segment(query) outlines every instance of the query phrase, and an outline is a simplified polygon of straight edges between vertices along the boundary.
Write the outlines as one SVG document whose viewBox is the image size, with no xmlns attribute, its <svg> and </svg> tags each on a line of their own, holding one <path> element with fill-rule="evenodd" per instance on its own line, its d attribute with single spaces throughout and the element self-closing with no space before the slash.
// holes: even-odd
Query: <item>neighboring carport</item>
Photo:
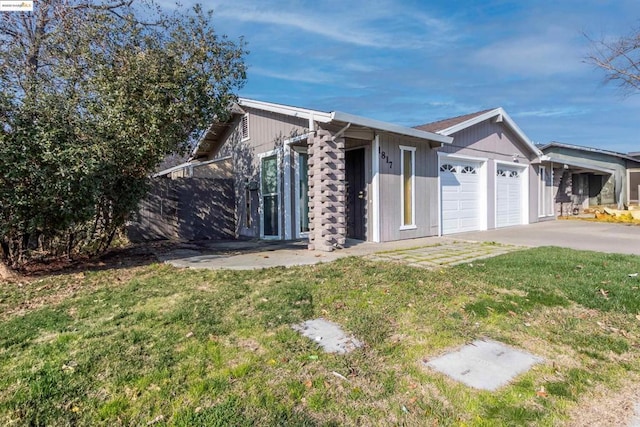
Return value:
<svg viewBox="0 0 640 427">
<path fill-rule="evenodd" d="M 553 172 L 553 179 L 555 210 L 556 215 L 560 216 L 580 213 L 591 206 L 613 205 L 620 209 L 629 204 L 629 183 L 628 168 L 640 167 L 640 162 L 628 155 L 611 151 L 553 142 L 540 148 L 545 156 L 545 162 L 551 165 Z"/>
</svg>

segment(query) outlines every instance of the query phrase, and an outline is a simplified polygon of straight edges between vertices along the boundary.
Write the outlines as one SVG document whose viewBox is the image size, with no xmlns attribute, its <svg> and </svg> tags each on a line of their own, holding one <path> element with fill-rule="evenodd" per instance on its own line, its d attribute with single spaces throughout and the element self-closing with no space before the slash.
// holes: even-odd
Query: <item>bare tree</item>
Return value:
<svg viewBox="0 0 640 427">
<path fill-rule="evenodd" d="M 586 62 L 594 65 L 604 70 L 606 74 L 606 81 L 615 83 L 630 94 L 640 90 L 640 28 L 629 34 L 612 41 L 604 39 L 595 41 L 588 36 L 587 37 L 591 42 L 592 46 L 590 54 L 586 57 Z"/>
</svg>

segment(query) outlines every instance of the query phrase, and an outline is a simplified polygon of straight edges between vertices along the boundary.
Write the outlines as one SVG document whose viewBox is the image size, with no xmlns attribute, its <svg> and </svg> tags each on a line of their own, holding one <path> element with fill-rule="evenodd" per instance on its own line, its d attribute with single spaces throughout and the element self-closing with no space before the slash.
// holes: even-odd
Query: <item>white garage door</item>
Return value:
<svg viewBox="0 0 640 427">
<path fill-rule="evenodd" d="M 523 197 L 527 197 L 523 192 L 523 184 L 524 176 L 522 168 L 501 165 L 497 165 L 496 174 L 496 227 L 502 227 L 523 224 Z"/>
<path fill-rule="evenodd" d="M 481 198 L 484 193 L 481 187 L 480 162 L 465 161 L 442 158 L 440 164 L 441 202 L 442 234 L 447 234 L 478 230 L 481 228 Z"/>
</svg>

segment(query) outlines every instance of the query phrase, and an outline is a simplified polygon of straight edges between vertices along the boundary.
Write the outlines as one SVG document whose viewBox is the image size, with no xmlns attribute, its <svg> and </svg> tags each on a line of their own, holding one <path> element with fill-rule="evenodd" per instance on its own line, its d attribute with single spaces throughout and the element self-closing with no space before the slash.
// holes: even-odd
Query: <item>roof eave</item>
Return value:
<svg viewBox="0 0 640 427">
<path fill-rule="evenodd" d="M 244 98 L 239 98 L 238 103 L 244 107 L 252 108 L 304 119 L 312 119 L 317 122 L 327 123 L 331 121 L 332 117 L 332 113 L 296 107 L 280 104 L 276 104 Z"/>
<path fill-rule="evenodd" d="M 350 123 L 354 125 L 370 128 L 376 130 L 412 137 L 437 142 L 443 144 L 450 144 L 453 140 L 453 138 L 447 135 L 419 130 L 414 128 L 396 125 L 390 123 L 367 118 L 343 112 L 336 111 L 331 113 L 333 121 L 344 123 Z"/>
<path fill-rule="evenodd" d="M 213 121 L 207 129 L 203 132 L 194 148 L 191 153 L 188 160 L 189 161 L 199 158 L 198 153 L 200 150 L 203 142 L 207 140 L 209 135 L 215 132 L 215 128 L 233 122 L 237 116 L 244 115 L 245 111 L 235 102 L 229 107 L 229 116 L 226 121 L 222 122 L 217 120 L 217 115 Z"/>
<path fill-rule="evenodd" d="M 617 153 L 617 152 L 590 147 L 585 147 L 571 144 L 567 144 L 553 141 L 541 147 L 541 150 L 545 150 L 553 147 L 569 149 L 594 153 L 612 156 L 613 157 L 617 157 L 622 159 L 636 162 L 640 162 L 640 159 L 638 159 L 623 153 Z"/>
</svg>

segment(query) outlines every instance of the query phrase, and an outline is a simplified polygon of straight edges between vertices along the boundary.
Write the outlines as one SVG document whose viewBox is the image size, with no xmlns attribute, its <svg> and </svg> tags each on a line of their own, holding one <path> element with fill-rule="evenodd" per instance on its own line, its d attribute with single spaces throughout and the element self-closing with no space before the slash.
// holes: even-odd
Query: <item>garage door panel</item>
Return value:
<svg viewBox="0 0 640 427">
<path fill-rule="evenodd" d="M 524 176 L 521 168 L 514 167 L 498 166 L 496 173 L 496 187 L 497 191 L 496 198 L 496 227 L 504 227 L 522 224 L 522 207 L 523 197 L 527 197 L 523 192 L 523 182 Z"/>
<path fill-rule="evenodd" d="M 442 159 L 441 164 L 440 176 L 441 192 L 442 233 L 447 234 L 478 230 L 481 223 L 480 200 L 481 195 L 480 178 L 478 171 L 481 163 L 448 159 Z"/>
<path fill-rule="evenodd" d="M 473 198 L 475 199 L 465 200 L 461 200 L 459 204 L 460 209 L 464 212 L 470 212 L 477 213 L 478 211 L 478 207 L 477 198 Z"/>
</svg>

